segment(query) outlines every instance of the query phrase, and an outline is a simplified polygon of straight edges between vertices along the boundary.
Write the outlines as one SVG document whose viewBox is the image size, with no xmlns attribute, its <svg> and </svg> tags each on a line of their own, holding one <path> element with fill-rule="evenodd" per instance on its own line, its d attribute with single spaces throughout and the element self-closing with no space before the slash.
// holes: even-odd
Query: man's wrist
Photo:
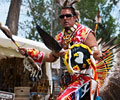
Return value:
<svg viewBox="0 0 120 100">
<path fill-rule="evenodd" d="M 56 56 L 53 52 L 49 53 L 54 57 L 54 60 L 57 60 L 59 57 L 60 56 Z"/>
</svg>

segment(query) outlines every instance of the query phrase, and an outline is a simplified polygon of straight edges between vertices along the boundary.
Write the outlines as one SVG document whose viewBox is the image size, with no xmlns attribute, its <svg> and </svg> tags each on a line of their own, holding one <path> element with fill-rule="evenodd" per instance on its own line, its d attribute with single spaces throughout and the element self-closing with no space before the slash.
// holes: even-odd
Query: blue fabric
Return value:
<svg viewBox="0 0 120 100">
<path fill-rule="evenodd" d="M 102 98 L 98 96 L 96 96 L 95 100 L 102 100 Z"/>
</svg>

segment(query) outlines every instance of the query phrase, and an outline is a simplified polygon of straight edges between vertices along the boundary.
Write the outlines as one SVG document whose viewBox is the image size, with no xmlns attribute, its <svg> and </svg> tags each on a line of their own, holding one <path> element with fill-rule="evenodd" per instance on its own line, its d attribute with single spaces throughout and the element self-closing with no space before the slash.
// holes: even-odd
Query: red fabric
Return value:
<svg viewBox="0 0 120 100">
<path fill-rule="evenodd" d="M 36 62 L 40 64 L 41 64 L 43 59 L 44 53 L 44 52 L 39 51 L 41 50 L 33 49 L 27 49 L 27 54 L 31 56 L 34 60 Z"/>
<path fill-rule="evenodd" d="M 64 90 L 63 91 L 58 97 L 57 100 L 70 100 L 70 95 L 77 90 L 83 86 L 83 84 L 85 84 L 90 81 L 90 78 L 86 76 L 83 75 L 79 75 L 78 77 L 75 75 L 73 75 L 73 81 L 75 82 L 72 83 Z M 79 81 L 78 79 L 79 77 Z M 74 81 L 75 80 L 77 81 Z"/>
<path fill-rule="evenodd" d="M 92 30 L 87 27 L 84 26 L 80 24 L 79 23 L 75 33 L 73 39 L 72 37 L 73 44 L 84 43 L 85 40 L 90 32 L 94 32 Z M 57 40 L 59 44 L 62 44 L 63 37 L 64 35 L 63 31 L 56 36 L 56 40 Z"/>
</svg>

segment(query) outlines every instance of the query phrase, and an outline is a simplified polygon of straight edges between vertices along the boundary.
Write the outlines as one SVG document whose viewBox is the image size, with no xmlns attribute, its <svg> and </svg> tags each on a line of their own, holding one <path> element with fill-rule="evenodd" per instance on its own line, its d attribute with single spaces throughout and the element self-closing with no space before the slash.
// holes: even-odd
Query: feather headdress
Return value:
<svg viewBox="0 0 120 100">
<path fill-rule="evenodd" d="M 81 0 L 72 0 L 74 1 L 66 0 L 56 0 L 56 1 L 58 4 L 62 9 L 66 8 L 70 8 L 74 9 L 74 12 L 78 19 L 79 19 L 80 15 L 80 12 L 77 10 L 76 9 L 74 5 L 76 3 L 80 1 Z"/>
</svg>

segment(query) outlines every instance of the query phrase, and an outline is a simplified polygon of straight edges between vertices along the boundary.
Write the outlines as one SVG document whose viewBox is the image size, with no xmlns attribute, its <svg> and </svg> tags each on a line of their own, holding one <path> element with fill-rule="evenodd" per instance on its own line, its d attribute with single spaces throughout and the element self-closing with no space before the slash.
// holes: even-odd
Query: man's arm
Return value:
<svg viewBox="0 0 120 100">
<path fill-rule="evenodd" d="M 26 53 L 33 58 L 33 59 L 38 61 L 39 62 L 52 62 L 56 61 L 59 57 L 59 53 L 53 52 L 53 51 L 50 53 L 45 53 L 39 50 L 33 49 L 32 49 L 18 48 L 19 51 L 22 55 L 26 55 L 24 54 Z"/>
<path fill-rule="evenodd" d="M 84 43 L 92 49 L 94 49 L 91 51 L 94 51 L 93 56 L 96 60 L 100 58 L 101 56 L 101 54 L 98 48 L 98 46 L 95 35 L 91 32 L 91 34 L 90 32 L 85 42 Z"/>
<path fill-rule="evenodd" d="M 55 62 L 59 57 L 59 53 L 53 52 L 53 51 L 50 53 L 45 53 L 43 60 L 45 62 Z"/>
<path fill-rule="evenodd" d="M 88 36 L 85 41 L 84 43 L 91 48 L 91 47 L 96 46 L 98 46 L 95 35 L 91 32 L 88 34 Z"/>
</svg>

